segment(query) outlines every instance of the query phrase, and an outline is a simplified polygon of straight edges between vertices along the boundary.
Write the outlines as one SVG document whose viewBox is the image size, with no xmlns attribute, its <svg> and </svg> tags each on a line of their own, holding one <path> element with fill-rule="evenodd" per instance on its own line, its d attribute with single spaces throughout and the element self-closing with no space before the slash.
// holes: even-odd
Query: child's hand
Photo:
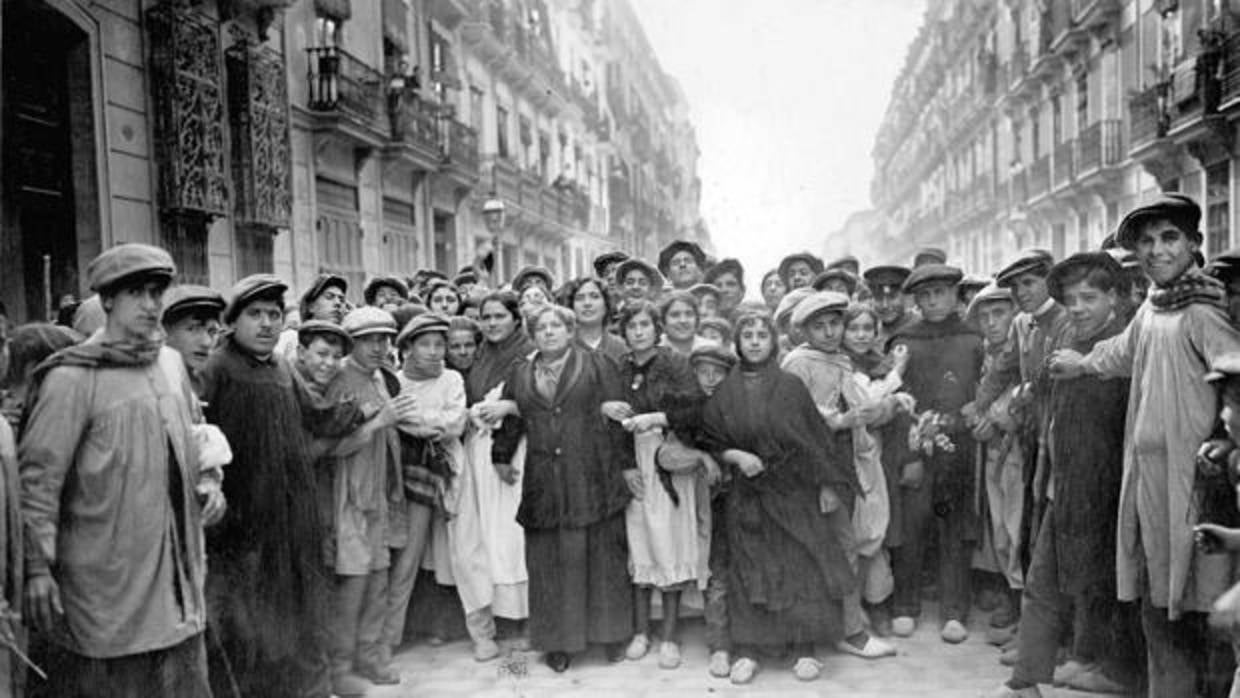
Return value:
<svg viewBox="0 0 1240 698">
<path fill-rule="evenodd" d="M 1194 538 L 1199 549 L 1204 553 L 1209 555 L 1240 551 L 1240 529 L 1229 528 L 1210 523 L 1203 523 L 1194 527 Z"/>
</svg>

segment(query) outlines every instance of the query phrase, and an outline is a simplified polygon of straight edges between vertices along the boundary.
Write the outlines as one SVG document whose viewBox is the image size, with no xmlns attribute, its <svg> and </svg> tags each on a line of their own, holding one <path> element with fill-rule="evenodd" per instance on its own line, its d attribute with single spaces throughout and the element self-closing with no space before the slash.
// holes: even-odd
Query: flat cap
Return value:
<svg viewBox="0 0 1240 698">
<path fill-rule="evenodd" d="M 965 314 L 968 318 L 972 318 L 981 306 L 987 303 L 999 301 L 1005 301 L 1009 303 L 1015 303 L 1010 288 L 1000 286 L 993 281 L 982 288 L 975 296 L 970 303 Z"/>
<path fill-rule="evenodd" d="M 364 288 L 363 295 L 364 300 L 367 305 L 373 305 L 379 288 L 386 287 L 394 289 L 404 301 L 409 299 L 409 289 L 406 283 L 400 278 L 393 276 L 376 276 L 369 281 Z"/>
<path fill-rule="evenodd" d="M 532 265 L 523 268 L 517 272 L 512 281 L 512 288 L 515 292 L 520 293 L 532 282 L 538 280 L 550 294 L 555 285 L 554 277 L 548 269 L 542 266 Z"/>
<path fill-rule="evenodd" d="M 221 293 L 208 287 L 189 284 L 182 284 L 171 287 L 164 295 L 164 307 L 162 317 L 163 323 L 170 323 L 190 313 L 213 313 L 217 318 L 226 307 L 226 303 Z"/>
<path fill-rule="evenodd" d="M 226 324 L 234 322 L 249 303 L 259 300 L 273 300 L 283 305 L 283 297 L 289 287 L 278 277 L 271 274 L 253 274 L 240 280 L 232 287 L 223 318 Z"/>
<path fill-rule="evenodd" d="M 703 317 L 698 324 L 698 329 L 699 335 L 702 329 L 713 329 L 726 336 L 730 336 L 732 332 L 732 324 L 725 318 L 719 316 Z"/>
<path fill-rule="evenodd" d="M 932 283 L 945 283 L 955 286 L 963 279 L 963 272 L 958 268 L 943 264 L 927 264 L 922 266 L 915 268 L 903 284 L 903 293 L 914 293 L 919 287 Z"/>
<path fill-rule="evenodd" d="M 974 290 L 979 291 L 994 282 L 992 278 L 974 274 L 965 274 L 958 286 L 963 290 Z"/>
<path fill-rule="evenodd" d="M 655 268 L 643 260 L 636 258 L 629 258 L 620 264 L 617 270 L 616 279 L 620 284 L 634 270 L 639 270 L 647 277 L 652 287 L 657 288 L 661 288 L 663 284 L 663 278 L 661 273 Z"/>
<path fill-rule="evenodd" d="M 1042 249 L 1028 249 L 1017 253 L 1015 257 L 997 273 L 995 281 L 1002 286 L 1007 286 L 1012 284 L 1018 276 L 1028 273 L 1033 273 L 1040 276 L 1046 276 L 1054 264 L 1054 259 L 1050 252 Z"/>
<path fill-rule="evenodd" d="M 1164 193 L 1154 201 L 1131 211 L 1122 219 L 1116 232 L 1116 241 L 1119 245 L 1128 249 L 1134 249 L 1137 242 L 1137 235 L 1142 224 L 1153 219 L 1166 219 L 1190 237 L 1199 242 L 1203 239 L 1199 227 L 1202 211 L 1196 201 L 1187 195 L 1176 193 Z"/>
<path fill-rule="evenodd" d="M 791 265 L 797 262 L 803 262 L 807 264 L 813 274 L 816 275 L 822 272 L 824 268 L 822 260 L 816 256 L 808 252 L 799 252 L 787 256 L 782 259 L 778 268 L 778 273 L 781 279 L 787 284 L 787 278 Z"/>
<path fill-rule="evenodd" d="M 687 289 L 690 293 L 699 298 L 704 295 L 712 295 L 718 298 L 721 293 L 720 289 L 712 283 L 701 282 L 694 285 Z"/>
<path fill-rule="evenodd" d="M 337 324 L 326 320 L 312 319 L 302 322 L 297 331 L 299 343 L 306 342 L 312 337 L 318 335 L 330 335 L 338 338 L 343 342 L 346 352 L 350 350 L 353 342 L 353 338 Z"/>
<path fill-rule="evenodd" d="M 1225 282 L 1240 277 L 1240 248 L 1232 248 L 1214 257 L 1204 269 L 1207 274 Z"/>
<path fill-rule="evenodd" d="M 396 345 L 400 347 L 424 334 L 435 333 L 447 334 L 451 324 L 449 319 L 439 314 L 427 312 L 413 317 L 398 334 L 396 340 Z"/>
<path fill-rule="evenodd" d="M 1074 254 L 1054 265 L 1047 277 L 1047 287 L 1050 294 L 1055 300 L 1062 302 L 1063 296 L 1063 285 L 1065 277 L 1079 268 L 1097 269 L 1111 274 L 1113 279 L 1118 282 L 1121 278 L 1123 268 L 1113 255 L 1105 251 L 1089 251 Z"/>
<path fill-rule="evenodd" d="M 621 251 L 609 251 L 601 254 L 595 257 L 592 263 L 596 276 L 602 278 L 606 273 L 607 267 L 612 265 L 619 264 L 630 258 L 629 255 Z"/>
<path fill-rule="evenodd" d="M 699 245 L 693 242 L 684 240 L 675 240 L 660 251 L 658 262 L 658 268 L 663 275 L 667 275 L 667 270 L 673 256 L 680 252 L 687 252 L 692 255 L 698 267 L 703 269 L 706 265 L 706 255 Z"/>
<path fill-rule="evenodd" d="M 732 274 L 740 284 L 744 285 L 744 270 L 743 266 L 739 260 L 735 258 L 724 258 L 711 266 L 704 274 L 703 280 L 708 283 L 716 283 L 718 278 L 726 274 Z"/>
<path fill-rule="evenodd" d="M 860 273 L 860 263 L 857 257 L 853 255 L 846 255 L 832 261 L 826 265 L 826 270 L 839 269 L 845 269 L 855 276 Z"/>
<path fill-rule="evenodd" d="M 847 310 L 851 301 L 849 297 L 841 293 L 833 291 L 816 291 L 795 306 L 791 318 L 792 325 L 799 327 L 816 315 L 826 312 L 838 312 L 842 313 Z"/>
<path fill-rule="evenodd" d="M 691 364 L 704 363 L 714 364 L 729 369 L 737 363 L 737 356 L 730 347 L 714 342 L 702 342 L 692 349 L 689 360 Z"/>
<path fill-rule="evenodd" d="M 354 339 L 373 334 L 397 335 L 397 329 L 395 320 L 389 312 L 373 306 L 362 306 L 352 310 L 346 314 L 340 327 Z"/>
<path fill-rule="evenodd" d="M 329 287 L 337 287 L 343 295 L 348 293 L 348 281 L 340 275 L 329 273 L 320 273 L 306 290 L 300 298 L 299 311 L 302 318 L 310 317 L 309 308 Z"/>
<path fill-rule="evenodd" d="M 129 278 L 138 276 L 160 278 L 170 282 L 176 273 L 175 263 L 169 253 L 162 248 L 139 243 L 125 243 L 110 248 L 104 251 L 92 260 L 87 267 L 88 288 L 96 292 L 106 291 Z"/>
<path fill-rule="evenodd" d="M 931 264 L 946 265 L 947 259 L 947 255 L 945 251 L 939 248 L 927 247 L 918 250 L 914 255 L 913 266 L 915 268 Z"/>
<path fill-rule="evenodd" d="M 862 276 L 871 288 L 887 287 L 899 291 L 911 272 L 909 268 L 896 265 L 882 265 L 867 269 Z"/>
<path fill-rule="evenodd" d="M 791 316 L 798 304 L 817 292 L 810 287 L 801 287 L 788 292 L 782 297 L 777 306 L 773 318 L 777 324 L 790 319 Z"/>
<path fill-rule="evenodd" d="M 459 286 L 465 284 L 476 284 L 478 281 L 478 277 L 475 271 L 471 268 L 461 270 L 453 279 L 451 283 L 456 286 Z"/>
<path fill-rule="evenodd" d="M 819 291 L 824 290 L 826 284 L 832 281 L 839 281 L 844 283 L 850 296 L 856 292 L 858 284 L 858 278 L 847 270 L 841 267 L 829 268 L 817 275 L 812 282 L 812 288 Z"/>
</svg>

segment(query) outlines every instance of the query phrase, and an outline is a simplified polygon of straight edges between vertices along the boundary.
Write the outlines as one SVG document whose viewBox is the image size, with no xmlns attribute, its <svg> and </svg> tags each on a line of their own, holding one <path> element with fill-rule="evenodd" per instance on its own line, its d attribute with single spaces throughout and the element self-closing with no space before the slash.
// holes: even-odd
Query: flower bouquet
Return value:
<svg viewBox="0 0 1240 698">
<path fill-rule="evenodd" d="M 955 453 L 957 449 L 956 445 L 947 434 L 955 427 L 955 420 L 949 416 L 935 410 L 928 410 L 918 415 L 914 425 L 910 427 L 909 436 L 909 447 L 912 452 L 933 456 L 936 452 Z"/>
</svg>

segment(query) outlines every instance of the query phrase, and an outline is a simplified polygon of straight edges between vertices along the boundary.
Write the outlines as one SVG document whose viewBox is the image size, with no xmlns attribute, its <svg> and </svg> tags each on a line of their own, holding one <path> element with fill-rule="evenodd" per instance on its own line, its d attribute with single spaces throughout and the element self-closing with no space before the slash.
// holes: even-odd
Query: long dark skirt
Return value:
<svg viewBox="0 0 1240 698">
<path fill-rule="evenodd" d="M 525 530 L 526 558 L 529 580 L 529 633 L 532 647 L 545 652 L 558 651 L 572 653 L 584 651 L 588 643 L 612 643 L 626 641 L 633 635 L 631 579 L 627 567 L 628 555 L 624 517 L 622 513 L 585 528 Z"/>
</svg>

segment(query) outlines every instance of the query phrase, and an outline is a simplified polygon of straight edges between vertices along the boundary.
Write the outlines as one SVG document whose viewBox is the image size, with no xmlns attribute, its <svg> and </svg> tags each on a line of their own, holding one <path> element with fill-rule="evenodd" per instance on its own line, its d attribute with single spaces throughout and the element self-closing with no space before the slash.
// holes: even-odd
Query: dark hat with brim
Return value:
<svg viewBox="0 0 1240 698">
<path fill-rule="evenodd" d="M 699 245 L 690 241 L 682 240 L 677 240 L 672 242 L 660 251 L 658 262 L 658 268 L 660 272 L 666 276 L 672 258 L 679 252 L 687 252 L 691 254 L 699 268 L 704 268 L 706 264 L 706 255 Z"/>
<path fill-rule="evenodd" d="M 90 262 L 87 268 L 88 285 L 92 291 L 103 293 L 140 278 L 150 278 L 170 283 L 176 273 L 176 267 L 170 254 L 161 248 L 139 243 L 127 243 L 114 246 L 101 253 Z"/>
<path fill-rule="evenodd" d="M 787 286 L 787 281 L 790 268 L 795 262 L 805 262 L 810 269 L 812 274 L 816 275 L 822 272 L 824 268 L 822 260 L 816 256 L 806 252 L 802 252 L 789 255 L 783 258 L 780 263 L 778 269 L 778 274 Z"/>
<path fill-rule="evenodd" d="M 540 280 L 544 287 L 549 293 L 554 289 L 555 283 L 554 277 L 550 271 L 544 267 L 535 265 L 525 267 L 519 271 L 514 277 L 512 281 L 512 288 L 515 292 L 520 293 L 535 279 Z"/>
<path fill-rule="evenodd" d="M 724 258 L 709 268 L 704 275 L 704 281 L 708 283 L 715 283 L 718 278 L 726 274 L 730 274 L 734 275 L 740 284 L 744 285 L 744 270 L 743 266 L 739 260 L 734 258 Z"/>
<path fill-rule="evenodd" d="M 979 291 L 991 284 L 995 283 L 993 279 L 978 275 L 970 274 L 966 274 L 959 283 L 959 288 L 963 291 Z"/>
<path fill-rule="evenodd" d="M 620 251 L 610 251 L 601 254 L 595 257 L 592 263 L 595 273 L 600 278 L 606 275 L 607 267 L 614 265 L 619 264 L 630 258 L 629 255 Z"/>
<path fill-rule="evenodd" d="M 449 319 L 436 313 L 425 313 L 416 316 L 409 321 L 396 337 L 396 346 L 401 347 L 422 335 L 435 332 L 440 333 L 446 336 L 449 331 L 451 324 Z"/>
<path fill-rule="evenodd" d="M 353 339 L 345 330 L 335 323 L 326 320 L 311 319 L 302 322 L 297 331 L 299 343 L 308 343 L 313 336 L 332 336 L 341 340 L 346 353 L 351 350 Z"/>
<path fill-rule="evenodd" d="M 618 283 L 623 283 L 623 281 L 632 271 L 637 270 L 641 271 L 648 279 L 652 288 L 661 288 L 664 280 L 662 274 L 654 267 L 640 259 L 634 258 L 630 258 L 621 263 L 617 270 L 616 278 Z"/>
<path fill-rule="evenodd" d="M 872 290 L 880 288 L 889 288 L 898 292 L 912 272 L 909 268 L 896 265 L 884 265 L 869 268 L 863 273 L 863 277 Z"/>
<path fill-rule="evenodd" d="M 367 284 L 363 293 L 364 300 L 367 305 L 373 305 L 379 289 L 385 287 L 394 289 L 403 300 L 408 300 L 409 296 L 409 289 L 406 283 L 400 278 L 393 276 L 378 276 L 371 279 Z"/>
<path fill-rule="evenodd" d="M 1107 251 L 1088 251 L 1074 254 L 1054 265 L 1047 276 L 1047 287 L 1051 297 L 1062 303 L 1065 277 L 1079 269 L 1107 271 L 1118 283 L 1124 270 L 1119 262 Z"/>
<path fill-rule="evenodd" d="M 919 250 L 914 254 L 913 267 L 915 268 L 928 265 L 946 265 L 947 259 L 947 255 L 945 251 L 939 248 L 927 247 Z"/>
<path fill-rule="evenodd" d="M 858 284 L 858 278 L 844 268 L 837 267 L 827 269 L 816 276 L 811 284 L 814 289 L 819 291 L 823 290 L 829 282 L 837 280 L 843 282 L 846 286 L 848 295 L 855 294 Z"/>
<path fill-rule="evenodd" d="M 693 348 L 689 357 L 690 364 L 707 363 L 717 365 L 726 369 L 733 367 L 737 362 L 737 357 L 731 348 L 714 342 L 703 342 Z"/>
<path fill-rule="evenodd" d="M 204 286 L 188 284 L 182 284 L 173 287 L 165 293 L 162 320 L 163 324 L 171 324 L 188 315 L 209 315 L 218 318 L 227 306 L 222 294 L 215 290 Z"/>
<path fill-rule="evenodd" d="M 261 300 L 269 300 L 279 303 L 283 308 L 283 297 L 289 287 L 277 276 L 270 274 L 253 274 L 242 279 L 234 285 L 231 291 L 229 301 L 225 309 L 224 322 L 230 324 L 234 322 L 245 308 L 252 303 Z"/>
<path fill-rule="evenodd" d="M 1216 278 L 1225 283 L 1240 277 L 1240 248 L 1232 248 L 1214 257 L 1205 268 L 1205 273 Z"/>
<path fill-rule="evenodd" d="M 1054 259 L 1050 252 L 1042 249 L 1030 249 L 1019 252 L 1014 259 L 1007 264 L 996 276 L 996 282 L 1002 286 L 1010 286 L 1019 276 L 1029 273 L 1044 277 L 1049 274 L 1050 269 L 1054 264 Z"/>
<path fill-rule="evenodd" d="M 959 268 L 943 264 L 927 264 L 914 269 L 904 283 L 902 289 L 904 293 L 915 293 L 918 288 L 934 283 L 943 283 L 954 286 L 958 285 L 963 278 L 963 272 Z"/>
<path fill-rule="evenodd" d="M 1199 242 L 1203 239 L 1199 229 L 1201 210 L 1198 204 L 1189 196 L 1177 193 L 1165 193 L 1153 202 L 1130 211 L 1121 221 L 1116 233 L 1116 242 L 1121 246 L 1128 249 L 1135 249 L 1141 226 L 1148 221 L 1160 219 L 1168 220 L 1186 235 Z"/>
</svg>

